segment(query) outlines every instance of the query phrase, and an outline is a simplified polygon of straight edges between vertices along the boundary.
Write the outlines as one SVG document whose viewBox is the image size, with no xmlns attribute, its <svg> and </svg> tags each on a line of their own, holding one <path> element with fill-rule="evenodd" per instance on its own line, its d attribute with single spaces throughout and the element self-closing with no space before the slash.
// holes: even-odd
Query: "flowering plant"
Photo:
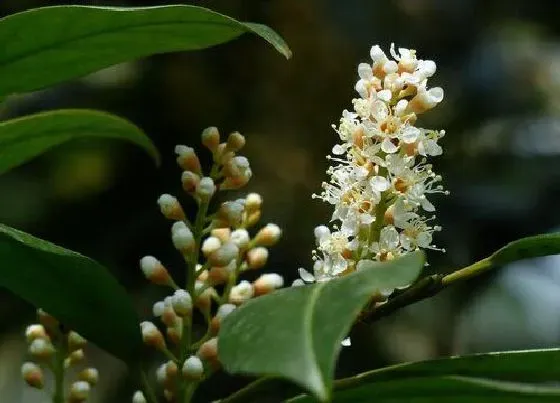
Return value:
<svg viewBox="0 0 560 403">
<path fill-rule="evenodd" d="M 167 295 L 153 302 L 150 317 L 139 319 L 124 289 L 104 267 L 86 257 L 0 223 L 0 254 L 10 263 L 0 268 L 0 284 L 38 307 L 38 321 L 25 330 L 29 359 L 21 365 L 21 376 L 31 388 L 52 390 L 52 403 L 87 401 L 92 388 L 103 380 L 103 373 L 84 363 L 87 340 L 126 362 L 139 382 L 130 395 L 132 403 L 167 401 L 185 403 L 195 400 L 198 387 L 218 371 L 255 376 L 256 380 L 219 401 L 227 403 L 246 401 L 266 395 L 266 387 L 279 379 L 291 381 L 297 389 L 285 388 L 286 396 L 292 402 L 327 401 L 420 401 L 410 398 L 457 399 L 468 393 L 483 396 L 550 401 L 560 396 L 555 372 L 537 371 L 529 363 L 555 362 L 560 355 L 558 349 L 478 355 L 398 365 L 335 380 L 336 361 L 341 349 L 352 342 L 348 335 L 356 321 L 371 323 L 409 304 L 432 296 L 446 287 L 517 259 L 560 253 L 559 234 L 537 236 L 513 242 L 488 257 L 451 273 L 420 276 L 426 264 L 424 250 L 445 251 L 434 244 L 435 194 L 447 194 L 430 160 L 442 154 L 443 131 L 418 127 L 421 116 L 444 100 L 443 88 L 427 86 L 436 71 L 435 61 L 419 59 L 415 50 L 391 46 L 387 55 L 377 44 L 370 49 L 371 63 L 359 63 L 353 111 L 344 110 L 338 126 L 333 126 L 337 136 L 321 193 L 311 196 L 333 206 L 329 225 L 316 226 L 312 270 L 300 269 L 292 287 L 284 287 L 284 277 L 265 268 L 270 254 L 283 232 L 274 222 L 259 227 L 264 197 L 254 192 L 225 201 L 227 191 L 242 191 L 253 176 L 248 157 L 240 155 L 247 139 L 236 131 L 224 138 L 214 126 L 204 130 L 200 139 L 212 163 L 204 168 L 200 152 L 184 144 L 174 148 L 184 195 L 196 208 L 192 217 L 178 196 L 165 193 L 156 200 L 161 213 L 170 223 L 170 242 L 182 259 L 181 271 L 150 255 L 139 258 L 139 269 L 151 284 L 167 288 Z M 244 32 L 258 34 L 288 58 L 291 53 L 281 38 L 267 26 L 241 22 L 200 7 L 176 6 L 128 9 L 66 6 L 37 9 L 0 19 L 0 37 L 16 38 L 1 56 L 0 96 L 42 88 L 128 59 L 161 52 L 198 49 L 230 40 Z M 1 173 L 70 138 L 91 135 L 125 139 L 138 144 L 158 160 L 156 149 L 140 129 L 120 118 L 94 111 L 62 110 L 0 122 Z M 30 26 L 49 27 L 53 17 L 70 27 L 74 19 L 97 21 L 71 30 L 45 30 L 45 37 L 33 39 L 21 34 Z M 119 50 L 108 52 L 97 44 L 111 34 Z M 155 367 L 152 359 L 146 346 L 159 354 Z M 52 383 L 44 374 L 52 372 Z"/>
</svg>

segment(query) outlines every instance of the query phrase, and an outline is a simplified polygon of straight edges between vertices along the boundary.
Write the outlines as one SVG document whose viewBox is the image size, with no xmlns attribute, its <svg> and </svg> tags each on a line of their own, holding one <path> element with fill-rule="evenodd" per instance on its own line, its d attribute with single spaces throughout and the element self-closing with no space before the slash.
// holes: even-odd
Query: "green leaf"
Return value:
<svg viewBox="0 0 560 403">
<path fill-rule="evenodd" d="M 0 122 L 0 174 L 35 157 L 49 149 L 70 140 L 81 138 L 102 137 L 126 140 L 141 146 L 159 163 L 158 153 L 151 141 L 139 128 L 126 120 L 106 113 L 90 110 L 57 110 L 27 116 L 2 122 Z"/>
<path fill-rule="evenodd" d="M 76 78 L 114 64 L 159 53 L 202 49 L 229 41 L 247 32 L 251 32 L 265 39 L 287 58 L 291 56 L 290 50 L 281 37 L 268 27 L 260 24 L 244 23 L 202 7 L 182 5 L 156 7 L 130 8 L 76 6 L 55 6 L 34 9 L 8 16 L 0 20 L 0 95 L 36 90 L 65 80 Z"/>
<path fill-rule="evenodd" d="M 124 360 L 136 360 L 142 347 L 142 343 L 137 316 L 126 291 L 106 269 L 98 263 L 84 256 L 4 225 L 0 223 L 0 256 L 2 260 L 0 267 L 0 286 L 9 290 L 35 306 L 43 309 L 54 316 L 63 323 L 103 349 Z"/>
<path fill-rule="evenodd" d="M 354 377 L 335 381 L 334 402 L 368 402 L 373 400 L 377 403 L 394 402 L 403 402 L 424 403 L 440 401 L 445 402 L 468 402 L 505 401 L 509 402 L 520 401 L 527 402 L 560 401 L 560 388 L 557 383 L 560 378 L 560 349 L 548 349 L 480 354 L 396 365 L 367 372 Z M 294 402 L 313 402 L 312 397 L 302 396 L 290 400 Z"/>
<path fill-rule="evenodd" d="M 416 279 L 424 264 L 423 253 L 416 252 L 386 263 L 371 262 L 358 272 L 333 280 L 308 286 L 287 288 L 248 302 L 226 317 L 221 327 L 218 348 L 220 360 L 227 372 L 273 376 L 293 381 L 315 395 L 318 399 L 325 401 L 329 399 L 336 360 L 343 340 L 361 310 L 376 292 L 408 285 Z"/>
<path fill-rule="evenodd" d="M 463 377 L 427 377 L 390 380 L 377 383 L 364 384 L 353 388 L 334 392 L 333 401 L 335 403 L 435 403 L 523 403 L 558 402 L 560 397 L 560 388 L 552 386 L 546 386 Z M 312 403 L 316 400 L 309 396 L 301 396 L 288 400 L 289 403 Z"/>
<path fill-rule="evenodd" d="M 545 234 L 519 239 L 508 244 L 494 253 L 490 258 L 493 265 L 504 265 L 519 260 L 529 258 L 533 258 L 551 255 L 560 254 L 560 233 L 554 233 L 550 234 Z"/>
</svg>

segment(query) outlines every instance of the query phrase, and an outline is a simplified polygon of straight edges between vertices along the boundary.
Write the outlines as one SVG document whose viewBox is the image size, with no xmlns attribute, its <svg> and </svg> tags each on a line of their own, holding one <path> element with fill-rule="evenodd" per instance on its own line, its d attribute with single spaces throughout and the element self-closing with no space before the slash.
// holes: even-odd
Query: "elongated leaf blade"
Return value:
<svg viewBox="0 0 560 403">
<path fill-rule="evenodd" d="M 560 233 L 553 233 L 551 234 L 543 234 L 520 239 L 512 242 L 495 252 L 491 257 L 492 264 L 497 265 L 504 265 L 515 261 L 529 258 L 533 258 L 551 255 L 560 254 Z"/>
<path fill-rule="evenodd" d="M 340 344 L 363 307 L 375 292 L 408 285 L 416 279 L 423 266 L 423 254 L 417 252 L 387 263 L 373 263 L 360 271 L 341 278 L 309 286 L 288 288 L 248 302 L 228 316 L 221 327 L 218 347 L 220 360 L 228 372 L 274 376 L 290 380 L 308 390 L 323 402 L 329 399 L 336 359 L 340 349 Z"/>
<path fill-rule="evenodd" d="M 260 24 L 245 23 L 201 7 L 185 5 L 135 8 L 96 7 L 71 5 L 39 8 L 8 16 L 0 20 L 0 96 L 39 89 L 63 81 L 81 76 L 114 64 L 159 53 L 202 49 L 229 41 L 246 32 L 251 32 L 265 39 L 287 58 L 291 55 L 289 48 L 279 35 L 268 27 Z"/>
<path fill-rule="evenodd" d="M 63 323 L 103 349 L 124 360 L 136 360 L 142 345 L 137 315 L 125 290 L 105 268 L 98 263 L 86 257 L 0 223 L 0 286 L 9 290 L 34 305 L 43 309 L 54 316 Z"/>
<path fill-rule="evenodd" d="M 102 112 L 90 110 L 57 110 L 27 116 L 2 122 L 0 122 L 0 174 L 33 158 L 53 147 L 74 139 L 95 137 L 104 138 L 111 138 L 129 141 L 143 148 L 159 163 L 159 155 L 151 140 L 136 126 L 124 119 Z"/>
</svg>

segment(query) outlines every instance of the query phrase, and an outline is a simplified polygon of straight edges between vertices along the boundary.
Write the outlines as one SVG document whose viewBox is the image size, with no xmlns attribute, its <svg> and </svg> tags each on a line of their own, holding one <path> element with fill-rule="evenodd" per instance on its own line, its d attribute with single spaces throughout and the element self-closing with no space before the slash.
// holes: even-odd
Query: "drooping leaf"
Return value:
<svg viewBox="0 0 560 403">
<path fill-rule="evenodd" d="M 35 306 L 43 309 L 54 316 L 63 323 L 103 349 L 124 360 L 134 360 L 142 347 L 138 318 L 125 290 L 108 271 L 105 267 L 87 257 L 32 236 L 24 232 L 0 224 L 0 286 L 9 290 Z"/>
<path fill-rule="evenodd" d="M 551 255 L 560 254 L 560 233 L 554 233 L 550 234 L 543 234 L 520 239 L 512 242 L 495 252 L 490 258 L 493 265 L 504 265 L 514 261 L 529 258 L 533 258 Z"/>
<path fill-rule="evenodd" d="M 88 110 L 57 110 L 40 113 L 6 121 L 0 123 L 0 174 L 35 157 L 53 147 L 74 139 L 95 137 L 120 139 L 129 141 L 142 147 L 157 161 L 159 161 L 158 153 L 151 141 L 139 128 L 126 120 L 103 112 Z"/>
<path fill-rule="evenodd" d="M 229 41 L 247 32 L 251 32 L 265 39 L 287 58 L 291 55 L 289 48 L 279 35 L 267 26 L 251 23 L 245 23 L 201 7 L 186 5 L 134 8 L 76 6 L 72 5 L 38 8 L 8 16 L 0 20 L 0 96 L 39 89 L 65 80 L 72 79 L 114 64 L 159 53 L 201 49 Z"/>
<path fill-rule="evenodd" d="M 373 401 L 382 403 L 403 401 L 416 403 L 441 402 L 495 402 L 499 401 L 516 402 L 539 402 L 560 401 L 560 349 L 536 350 L 504 352 L 480 354 L 396 365 L 363 373 L 357 376 L 335 381 L 334 402 L 366 402 Z M 301 403 L 314 401 L 310 396 L 301 396 L 291 401 Z"/>
<path fill-rule="evenodd" d="M 363 307 L 375 292 L 408 285 L 416 279 L 423 266 L 423 254 L 416 252 L 387 263 L 373 263 L 355 273 L 331 281 L 308 286 L 288 288 L 247 302 L 227 317 L 221 327 L 218 348 L 220 360 L 228 372 L 273 376 L 290 380 L 301 386 L 323 401 L 328 400 L 337 356 L 340 350 L 340 344 Z"/>
</svg>

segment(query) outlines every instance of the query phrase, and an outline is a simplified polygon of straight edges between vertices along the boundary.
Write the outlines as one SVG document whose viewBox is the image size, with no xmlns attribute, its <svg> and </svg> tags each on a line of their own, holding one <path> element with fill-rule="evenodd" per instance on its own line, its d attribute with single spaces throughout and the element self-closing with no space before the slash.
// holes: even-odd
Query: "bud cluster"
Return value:
<svg viewBox="0 0 560 403">
<path fill-rule="evenodd" d="M 53 317 L 39 308 L 38 313 L 39 323 L 29 325 L 24 333 L 28 344 L 28 352 L 31 359 L 23 364 L 21 368 L 21 373 L 24 380 L 29 386 L 39 389 L 44 389 L 44 369 L 50 369 L 55 372 L 60 369 L 66 371 L 81 364 L 85 358 L 84 351 L 87 341 L 80 335 L 74 331 L 64 332 L 62 325 Z M 78 371 L 76 381 L 71 384 L 68 396 L 68 401 L 74 403 L 84 402 L 88 398 L 90 390 L 97 383 L 99 376 L 97 369 L 93 368 L 85 368 Z M 57 362 L 63 363 L 63 368 L 59 368 Z M 63 375 L 55 373 L 55 377 Z"/>
<path fill-rule="evenodd" d="M 157 202 L 164 217 L 173 221 L 171 228 L 171 239 L 173 246 L 182 254 L 187 266 L 187 280 L 184 288 L 179 287 L 167 268 L 154 256 L 145 256 L 140 261 L 140 267 L 146 278 L 154 284 L 168 286 L 172 289 L 172 293 L 153 305 L 153 314 L 162 325 L 147 321 L 140 323 L 142 336 L 144 343 L 162 352 L 169 359 L 158 368 L 156 376 L 168 399 L 174 400 L 187 383 L 198 383 L 220 366 L 217 351 L 219 329 L 224 318 L 249 299 L 269 293 L 283 286 L 283 278 L 275 273 L 262 274 L 253 281 L 239 280 L 241 274 L 262 269 L 268 261 L 269 248 L 279 241 L 282 230 L 275 224 L 270 223 L 253 232 L 261 216 L 262 197 L 258 194 L 250 193 L 245 197 L 217 204 L 214 212 L 208 213 L 210 204 L 214 205 L 214 199 L 220 191 L 241 189 L 248 182 L 252 174 L 248 159 L 237 154 L 245 144 L 245 138 L 237 132 L 232 133 L 221 143 L 219 131 L 212 126 L 202 132 L 202 143 L 212 154 L 213 166 L 205 173 L 198 157 L 193 148 L 182 145 L 176 146 L 177 162 L 183 171 L 181 177 L 182 188 L 198 205 L 197 215 L 191 220 L 177 197 L 167 194 L 161 195 Z M 195 342 L 191 342 L 194 310 L 198 310 L 206 320 L 207 333 Z M 145 398 L 141 391 L 136 391 L 132 402 L 144 402 Z"/>
<path fill-rule="evenodd" d="M 425 129 L 415 126 L 418 116 L 434 107 L 443 100 L 444 93 L 441 87 L 428 88 L 427 81 L 437 71 L 434 61 L 417 59 L 415 50 L 399 48 L 397 53 L 392 44 L 389 58 L 377 44 L 370 49 L 371 63 L 361 63 L 358 67 L 359 79 L 355 86 L 359 98 L 353 99 L 353 111 L 344 110 L 338 127 L 333 126 L 342 142 L 332 148 L 332 156 L 327 156 L 334 164 L 326 170 L 331 180 L 322 184 L 323 192 L 312 196 L 331 204 L 334 210 L 331 220 L 336 222 L 332 227 L 320 226 L 315 229 L 317 247 L 313 255 L 314 262 L 313 273 L 300 269 L 301 280 L 297 280 L 296 285 L 306 282 L 323 281 L 359 269 L 363 260 L 386 261 L 418 249 L 437 249 L 432 243 L 432 234 L 442 228 L 431 224 L 435 208 L 428 198 L 434 193 L 447 193 L 439 183 L 443 178 L 434 172 L 427 159 L 443 154 L 438 142 L 446 133 L 442 130 Z"/>
</svg>

